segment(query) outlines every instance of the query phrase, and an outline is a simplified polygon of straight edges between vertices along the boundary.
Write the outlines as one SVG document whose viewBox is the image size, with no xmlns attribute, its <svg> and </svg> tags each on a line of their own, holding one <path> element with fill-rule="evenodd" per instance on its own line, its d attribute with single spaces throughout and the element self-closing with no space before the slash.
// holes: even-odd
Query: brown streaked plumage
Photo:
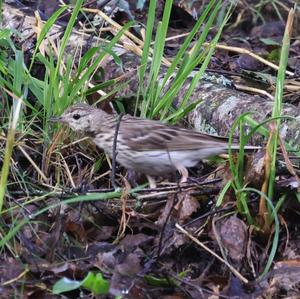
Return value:
<svg viewBox="0 0 300 299">
<path fill-rule="evenodd" d="M 129 115 L 124 115 L 121 121 L 117 141 L 117 161 L 126 168 L 134 170 L 145 174 L 149 181 L 151 187 L 155 187 L 155 182 L 152 176 L 163 175 L 178 170 L 182 176 L 181 182 L 187 182 L 188 174 L 187 168 L 194 166 L 202 159 L 227 152 L 228 146 L 226 138 L 212 136 L 191 130 L 167 125 L 157 121 L 133 117 Z M 117 120 L 117 116 L 108 114 L 100 109 L 94 108 L 85 104 L 77 104 L 67 109 L 62 116 L 51 119 L 55 121 L 68 124 L 75 131 L 80 131 L 93 138 L 96 145 L 104 150 L 108 155 L 112 156 L 113 142 Z M 232 145 L 232 149 L 238 149 L 238 145 Z M 258 147 L 247 147 L 253 149 Z"/>
</svg>

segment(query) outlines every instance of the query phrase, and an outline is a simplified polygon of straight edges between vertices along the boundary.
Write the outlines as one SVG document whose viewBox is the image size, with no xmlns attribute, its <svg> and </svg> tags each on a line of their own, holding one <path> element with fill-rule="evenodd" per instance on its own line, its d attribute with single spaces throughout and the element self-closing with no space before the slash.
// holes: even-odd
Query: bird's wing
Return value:
<svg viewBox="0 0 300 299">
<path fill-rule="evenodd" d="M 145 151 L 163 149 L 170 151 L 187 150 L 192 150 L 211 147 L 222 148 L 227 148 L 227 139 L 225 138 L 212 136 L 191 130 L 167 125 L 157 121 L 136 118 L 129 116 L 124 116 L 120 125 L 120 131 L 126 140 L 127 145 L 131 148 L 141 151 Z"/>
</svg>

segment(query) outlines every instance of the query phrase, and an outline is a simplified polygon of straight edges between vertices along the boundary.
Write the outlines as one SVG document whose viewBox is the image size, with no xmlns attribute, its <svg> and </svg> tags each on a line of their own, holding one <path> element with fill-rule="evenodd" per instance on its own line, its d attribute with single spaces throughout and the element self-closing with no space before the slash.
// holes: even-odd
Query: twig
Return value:
<svg viewBox="0 0 300 299">
<path fill-rule="evenodd" d="M 167 224 L 169 220 L 173 210 L 178 201 L 178 192 L 176 192 L 173 197 L 172 205 L 169 210 L 166 218 L 163 224 L 163 226 L 161 230 L 157 252 L 157 260 L 159 260 L 161 256 L 162 250 L 162 246 L 165 232 Z M 179 192 L 181 192 L 180 189 Z"/>
<path fill-rule="evenodd" d="M 153 193 L 139 195 L 135 195 L 138 200 L 145 200 L 162 198 L 167 196 L 167 195 L 176 193 L 179 191 L 191 192 L 190 193 L 190 195 L 196 196 L 201 195 L 205 195 L 209 196 L 210 195 L 214 195 L 220 191 L 220 187 L 216 187 L 216 188 L 211 187 L 210 189 L 206 189 L 196 190 L 194 189 L 198 186 L 193 186 L 195 187 L 188 187 L 190 188 L 185 187 L 181 187 L 180 190 L 177 187 L 176 189 L 174 188 L 168 191 L 157 192 Z M 138 193 L 145 192 L 144 190 L 143 190 L 138 190 L 134 193 L 140 194 Z"/>
<path fill-rule="evenodd" d="M 280 67 L 275 64 L 263 58 L 247 49 L 239 47 L 235 47 L 229 46 L 222 44 L 217 44 L 216 47 L 217 49 L 221 49 L 233 52 L 242 54 L 246 54 L 254 58 L 255 59 L 277 71 L 278 71 L 279 68 Z M 286 71 L 286 74 L 292 76 L 294 76 L 294 73 L 289 71 Z M 208 46 L 211 44 L 207 42 L 203 44 L 206 46 Z"/>
<path fill-rule="evenodd" d="M 291 175 L 294 176 L 294 177 L 298 184 L 298 193 L 300 190 L 300 179 L 295 170 L 292 163 L 289 158 L 285 145 L 285 144 L 280 136 L 279 137 L 279 142 L 280 146 L 284 159 L 287 168 Z"/>
<path fill-rule="evenodd" d="M 170 186 L 166 186 L 154 188 L 148 188 L 142 189 L 135 191 L 138 193 L 147 193 L 154 192 L 173 191 L 171 190 L 177 191 L 178 189 L 178 183 L 177 183 Z M 221 181 L 222 180 L 218 178 L 216 179 L 212 179 L 207 181 L 199 182 L 185 183 L 184 185 L 180 186 L 180 189 L 188 189 L 194 187 L 199 187 L 207 185 L 216 183 Z"/>
<path fill-rule="evenodd" d="M 30 156 L 21 145 L 18 145 L 18 147 L 20 150 L 31 164 L 37 172 L 46 183 L 48 180 L 48 179 L 41 169 L 40 169 Z"/>
<path fill-rule="evenodd" d="M 247 91 L 255 93 L 264 95 L 273 101 L 274 100 L 274 96 L 273 96 L 265 90 L 260 89 L 244 85 L 240 84 L 235 84 L 235 87 L 239 90 Z"/>
<path fill-rule="evenodd" d="M 177 185 L 178 191 L 174 193 L 172 204 L 166 218 L 161 231 L 159 241 L 157 253 L 157 260 L 160 258 L 162 250 L 162 244 L 166 226 L 170 218 L 172 212 L 175 206 L 178 202 L 178 194 L 182 192 L 181 187 L 179 182 L 177 180 Z M 171 158 L 168 148 L 167 149 L 168 157 L 171 164 L 173 164 Z"/>
<path fill-rule="evenodd" d="M 117 146 L 117 139 L 120 125 L 121 121 L 122 118 L 124 114 L 122 113 L 118 116 L 117 120 L 114 137 L 113 143 L 112 160 L 112 166 L 111 179 L 113 188 L 116 189 L 117 186 L 116 185 L 115 177 L 116 171 L 116 162 L 117 150 L 116 152 Z"/>
<path fill-rule="evenodd" d="M 222 294 L 217 293 L 207 289 L 207 288 L 200 287 L 197 283 L 193 283 L 184 278 L 182 278 L 177 275 L 171 274 L 168 275 L 170 276 L 174 279 L 186 285 L 195 289 L 199 292 L 200 295 L 203 295 L 203 293 L 206 293 L 214 296 L 211 296 L 211 297 L 228 299 L 233 298 Z M 201 297 L 204 298 L 204 296 Z"/>
<path fill-rule="evenodd" d="M 218 259 L 219 260 L 225 264 L 242 282 L 247 284 L 249 281 L 236 270 L 235 268 L 222 258 L 201 242 L 196 238 L 193 236 L 181 226 L 177 223 L 176 222 L 175 227 L 187 236 L 194 242 L 198 245 L 203 248 Z"/>
</svg>

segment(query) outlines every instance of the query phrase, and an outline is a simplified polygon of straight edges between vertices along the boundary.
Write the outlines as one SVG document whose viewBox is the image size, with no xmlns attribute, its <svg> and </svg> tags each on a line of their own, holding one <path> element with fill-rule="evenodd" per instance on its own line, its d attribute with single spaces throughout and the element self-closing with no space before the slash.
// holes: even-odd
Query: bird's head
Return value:
<svg viewBox="0 0 300 299">
<path fill-rule="evenodd" d="M 92 123 L 97 119 L 96 113 L 97 114 L 102 111 L 86 104 L 77 104 L 73 106 L 72 106 L 65 110 L 65 112 L 59 117 L 52 117 L 50 120 L 53 122 L 57 122 L 65 124 L 67 124 L 75 131 L 87 132 L 90 131 Z"/>
</svg>

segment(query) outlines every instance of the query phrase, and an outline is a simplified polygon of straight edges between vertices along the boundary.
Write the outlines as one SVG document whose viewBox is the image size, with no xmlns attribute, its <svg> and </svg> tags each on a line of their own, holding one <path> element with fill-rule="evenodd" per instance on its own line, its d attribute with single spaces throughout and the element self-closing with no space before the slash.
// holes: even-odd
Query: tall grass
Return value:
<svg viewBox="0 0 300 299">
<path fill-rule="evenodd" d="M 250 113 L 245 113 L 238 118 L 233 125 L 230 135 L 230 145 L 232 142 L 232 137 L 236 129 L 239 128 L 240 134 L 240 146 L 241 150 L 236 161 L 233 159 L 231 150 L 229 150 L 230 156 L 229 162 L 232 175 L 232 180 L 227 183 L 221 193 L 217 202 L 217 206 L 221 205 L 222 201 L 227 190 L 231 187 L 235 190 L 237 197 L 237 207 L 240 213 L 246 217 L 249 224 L 257 225 L 263 234 L 269 235 L 273 222 L 275 227 L 272 242 L 271 250 L 264 269 L 258 278 L 262 279 L 267 274 L 273 262 L 277 249 L 279 238 L 279 222 L 277 213 L 286 196 L 281 196 L 276 204 L 272 203 L 276 197 L 274 191 L 276 170 L 277 152 L 279 141 L 279 131 L 282 118 L 292 118 L 281 115 L 283 89 L 291 36 L 294 14 L 294 10 L 291 9 L 288 16 L 285 32 L 284 34 L 276 85 L 275 99 L 273 108 L 272 117 L 259 124 L 250 117 Z M 265 177 L 262 183 L 261 191 L 251 188 L 246 187 L 244 180 L 244 147 L 256 131 L 264 136 L 269 137 L 266 149 L 265 159 Z M 255 220 L 250 211 L 248 196 L 249 192 L 256 193 L 260 196 L 259 212 Z M 252 128 L 248 134 L 245 134 L 244 126 L 246 122 Z M 269 131 L 264 126 L 268 123 L 271 124 Z"/>
<path fill-rule="evenodd" d="M 87 85 L 105 57 L 113 52 L 113 48 L 123 34 L 133 23 L 128 23 L 117 33 L 115 37 L 104 45 L 91 47 L 80 60 L 76 70 L 75 65 L 75 58 L 70 55 L 65 55 L 67 44 L 83 1 L 77 1 L 56 55 L 55 49 L 48 44 L 47 55 L 43 55 L 39 48 L 42 43 L 47 44 L 48 34 L 59 16 L 66 10 L 67 6 L 61 8 L 46 22 L 39 36 L 30 66 L 27 69 L 22 51 L 17 49 L 11 39 L 12 31 L 4 29 L 0 31 L 0 46 L 2 50 L 0 57 L 0 84 L 5 97 L 5 107 L 7 107 L 7 118 L 11 113 L 10 122 L 1 123 L 2 128 L 8 128 L 1 172 L 0 187 L 0 215 L 4 206 L 8 207 L 4 201 L 8 184 L 13 182 L 8 182 L 12 154 L 15 143 L 15 132 L 37 138 L 47 146 L 50 139 L 48 120 L 54 114 L 59 114 L 68 106 L 86 94 Z M 5 234 L 6 228 L 0 228 L 3 245 L 16 234 L 21 226 L 19 220 L 12 220 L 11 229 Z M 45 73 L 44 78 L 38 78 L 33 75 L 33 67 L 36 60 L 44 67 Z M 33 184 L 30 177 L 25 182 L 23 170 L 14 168 L 15 178 L 20 178 L 20 185 Z M 27 110 L 26 118 L 22 109 Z M 34 167 L 38 167 L 31 158 Z M 9 207 L 4 213 L 10 212 Z M 33 187 L 39 189 L 39 185 Z M 95 86 L 95 90 L 100 87 Z"/>
<path fill-rule="evenodd" d="M 204 44 L 211 29 L 214 25 L 222 4 L 222 1 L 211 0 L 208 4 L 175 56 L 162 78 L 160 78 L 166 37 L 172 1 L 168 0 L 166 2 L 162 21 L 158 23 L 153 52 L 151 48 L 151 41 L 154 24 L 155 14 L 155 1 L 150 1 L 145 40 L 139 73 L 139 88 L 138 95 L 142 94 L 143 101 L 141 105 L 141 117 L 156 118 L 174 123 L 182 118 L 199 103 L 188 103 L 188 100 L 197 84 L 199 83 L 215 49 L 216 44 L 220 37 L 222 31 L 230 15 L 231 10 L 231 6 L 227 7 L 227 11 L 220 25 L 216 35 L 210 43 L 209 47 L 204 47 Z M 177 94 L 193 71 L 195 72 L 188 88 L 179 106 L 174 110 L 173 104 Z M 202 25 L 202 30 L 200 36 L 196 37 Z M 173 76 L 172 85 L 167 85 Z M 195 67 L 201 65 L 198 71 L 195 71 Z M 137 102 L 135 112 L 138 110 L 138 102 Z M 149 73 L 145 76 L 147 69 L 149 69 Z M 193 46 L 192 41 L 196 38 Z"/>
<path fill-rule="evenodd" d="M 233 159 L 231 150 L 229 150 L 230 158 L 229 160 L 231 172 L 233 177 L 232 182 L 227 184 L 225 188 L 228 189 L 231 185 L 238 194 L 238 200 L 237 205 L 240 212 L 247 217 L 247 219 L 250 224 L 255 223 L 249 211 L 247 195 L 238 191 L 244 188 L 244 148 L 254 133 L 257 132 L 266 137 L 269 137 L 266 150 L 265 163 L 265 173 L 266 173 L 261 192 L 267 195 L 261 197 L 259 215 L 262 219 L 263 227 L 260 227 L 264 230 L 269 231 L 271 223 L 274 218 L 271 208 L 268 209 L 266 203 L 265 196 L 272 200 L 274 199 L 274 190 L 276 170 L 277 153 L 279 138 L 279 134 L 280 124 L 282 119 L 295 119 L 292 117 L 281 115 L 283 89 L 288 56 L 289 54 L 289 46 L 294 12 L 292 9 L 289 14 L 283 39 L 283 43 L 276 85 L 275 99 L 273 108 L 272 117 L 259 124 L 250 117 L 251 113 L 245 113 L 236 120 L 232 126 L 230 134 L 230 144 L 232 143 L 234 131 L 238 128 L 240 132 L 240 148 L 241 148 L 236 161 Z M 252 128 L 248 134 L 245 134 L 244 124 L 246 124 Z M 218 205 L 221 205 L 223 195 L 218 200 Z M 294 149 L 287 144 L 286 144 L 287 149 Z M 264 126 L 269 124 L 269 130 Z M 223 190 L 222 195 L 225 194 L 225 190 Z"/>
<path fill-rule="evenodd" d="M 9 169 L 10 161 L 14 145 L 15 135 L 19 118 L 21 109 L 22 102 L 22 98 L 15 98 L 16 102 L 12 112 L 9 124 L 9 127 L 7 136 L 6 145 L 3 162 L 1 173 L 0 182 L 0 214 L 1 214 L 4 201 L 5 192 L 6 192 L 8 173 L 9 175 Z"/>
<path fill-rule="evenodd" d="M 292 28 L 294 16 L 294 11 L 292 8 L 289 13 L 284 34 L 281 51 L 280 58 L 279 68 L 277 76 L 275 98 L 272 114 L 272 118 L 277 118 L 274 122 L 274 130 L 269 138 L 267 149 L 266 149 L 268 157 L 270 157 L 270 164 L 266 164 L 265 170 L 267 175 L 265 180 L 268 180 L 268 184 L 267 193 L 269 198 L 274 199 L 274 190 L 275 182 L 276 168 L 277 150 L 279 142 L 279 132 L 281 120 L 280 115 L 281 117 L 282 101 L 284 84 L 287 65 L 289 53 L 290 41 L 292 32 Z M 268 209 L 268 213 L 266 214 L 265 207 L 264 199 L 262 197 L 261 202 L 262 202 L 261 206 L 260 215 L 264 215 L 268 215 L 268 217 L 264 219 L 266 228 L 268 228 L 270 224 L 270 220 L 272 219 L 270 207 Z"/>
</svg>

